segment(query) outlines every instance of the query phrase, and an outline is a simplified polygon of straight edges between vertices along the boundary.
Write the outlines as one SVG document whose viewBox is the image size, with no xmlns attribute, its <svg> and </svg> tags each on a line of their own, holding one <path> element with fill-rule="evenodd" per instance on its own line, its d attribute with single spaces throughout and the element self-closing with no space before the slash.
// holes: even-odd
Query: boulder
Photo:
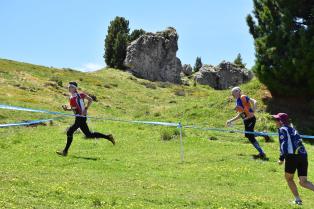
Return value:
<svg viewBox="0 0 314 209">
<path fill-rule="evenodd" d="M 193 71 L 192 66 L 189 64 L 184 64 L 182 67 L 182 71 L 184 74 L 184 75 L 188 76 L 192 75 Z"/>
<path fill-rule="evenodd" d="M 253 74 L 252 71 L 240 67 L 232 63 L 223 61 L 222 63 L 221 63 L 217 66 L 208 65 L 204 65 L 195 75 L 195 81 L 199 84 L 212 86 L 211 87 L 219 90 L 226 89 L 236 86 L 249 81 L 253 78 Z"/>
<path fill-rule="evenodd" d="M 181 84 L 180 72 L 182 71 L 182 65 L 180 59 L 176 57 L 176 53 L 178 49 L 178 34 L 174 28 L 168 28 L 164 31 L 155 33 L 147 33 L 141 36 L 130 44 L 127 48 L 126 58 L 124 62 L 126 66 L 131 73 L 137 77 L 143 78 L 152 81 L 160 81 Z"/>
</svg>

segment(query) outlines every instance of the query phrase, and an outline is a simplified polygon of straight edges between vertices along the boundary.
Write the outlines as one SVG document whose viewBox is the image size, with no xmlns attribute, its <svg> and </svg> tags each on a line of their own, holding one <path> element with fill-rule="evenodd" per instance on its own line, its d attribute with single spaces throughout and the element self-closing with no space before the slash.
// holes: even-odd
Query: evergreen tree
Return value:
<svg viewBox="0 0 314 209">
<path fill-rule="evenodd" d="M 129 42 L 131 42 L 137 39 L 142 35 L 146 33 L 146 31 L 142 29 L 136 29 L 134 30 L 133 30 L 131 34 L 129 36 Z"/>
<path fill-rule="evenodd" d="M 129 26 L 129 21 L 122 17 L 117 17 L 112 21 L 111 21 L 109 26 L 108 29 L 108 33 L 105 39 L 105 53 L 104 55 L 105 61 L 108 67 L 119 68 L 123 68 L 123 62 L 125 58 L 126 54 L 126 50 L 128 42 Z"/>
<path fill-rule="evenodd" d="M 247 23 L 251 33 L 255 41 L 256 57 L 256 62 L 253 70 L 262 83 L 266 85 L 274 95 L 285 95 L 289 96 L 293 95 L 306 96 L 314 96 L 314 5 L 314 0 L 253 0 L 254 4 L 253 16 L 248 14 L 247 19 Z"/>
<path fill-rule="evenodd" d="M 235 64 L 240 67 L 243 68 L 247 67 L 246 66 L 245 62 L 244 64 L 243 62 L 241 54 L 239 53 L 234 61 L 234 65 Z"/>
<path fill-rule="evenodd" d="M 199 70 L 203 65 L 201 59 L 201 57 L 197 57 L 195 62 L 194 69 L 193 67 L 194 72 L 198 72 Z"/>
<path fill-rule="evenodd" d="M 122 33 L 123 32 L 118 32 L 116 39 L 113 46 L 113 52 L 114 54 L 113 59 L 114 67 L 119 69 L 123 69 L 124 67 L 124 60 L 126 56 L 126 51 L 128 43 L 128 34 Z"/>
</svg>

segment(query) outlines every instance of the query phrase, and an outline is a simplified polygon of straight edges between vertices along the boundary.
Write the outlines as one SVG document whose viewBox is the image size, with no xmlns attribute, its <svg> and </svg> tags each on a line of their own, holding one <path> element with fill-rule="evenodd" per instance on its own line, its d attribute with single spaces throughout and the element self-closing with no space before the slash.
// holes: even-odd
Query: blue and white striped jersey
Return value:
<svg viewBox="0 0 314 209">
<path fill-rule="evenodd" d="M 279 134 L 280 150 L 280 160 L 283 160 L 286 155 L 290 154 L 294 154 L 307 155 L 306 149 L 305 148 L 302 142 L 302 139 L 298 133 L 295 129 L 289 126 L 283 126 L 278 129 Z"/>
</svg>

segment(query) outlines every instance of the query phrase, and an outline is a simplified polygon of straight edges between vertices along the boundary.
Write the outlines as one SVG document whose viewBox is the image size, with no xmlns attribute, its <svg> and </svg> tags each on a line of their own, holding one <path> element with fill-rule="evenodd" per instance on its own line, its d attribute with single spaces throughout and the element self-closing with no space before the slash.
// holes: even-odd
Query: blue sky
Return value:
<svg viewBox="0 0 314 209">
<path fill-rule="evenodd" d="M 252 11 L 253 5 L 252 0 L 193 0 L 160 0 L 156 1 L 138 0 L 129 1 L 125 0 L 27 0 L 0 0 L 0 57 L 48 66 L 61 67 L 68 67 L 88 71 L 100 68 L 105 65 L 103 57 L 104 51 L 103 45 L 109 22 L 116 16 L 122 16 L 130 20 L 130 30 L 141 28 L 147 31 L 154 32 L 162 30 L 169 26 L 175 27 L 179 34 L 179 50 L 177 55 L 183 63 L 194 64 L 196 56 L 200 56 L 205 64 L 217 64 L 224 60 L 233 61 L 237 53 L 241 53 L 244 60 L 249 68 L 255 63 L 253 39 L 249 33 L 245 20 L 246 15 Z"/>
</svg>

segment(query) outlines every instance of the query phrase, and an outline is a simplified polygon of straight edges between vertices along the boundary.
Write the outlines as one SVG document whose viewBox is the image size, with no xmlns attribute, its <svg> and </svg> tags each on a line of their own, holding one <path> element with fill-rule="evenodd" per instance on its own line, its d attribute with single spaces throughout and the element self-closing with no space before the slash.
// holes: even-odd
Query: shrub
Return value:
<svg viewBox="0 0 314 209">
<path fill-rule="evenodd" d="M 161 133 L 161 139 L 165 141 L 168 141 L 178 137 L 180 134 L 180 130 L 177 128 L 165 128 Z"/>
<path fill-rule="evenodd" d="M 61 78 L 54 76 L 50 78 L 49 81 L 52 81 L 56 83 L 59 87 L 63 87 L 63 83 L 61 79 Z"/>
<path fill-rule="evenodd" d="M 176 96 L 185 96 L 185 91 L 183 90 L 176 90 L 175 93 Z"/>
</svg>

